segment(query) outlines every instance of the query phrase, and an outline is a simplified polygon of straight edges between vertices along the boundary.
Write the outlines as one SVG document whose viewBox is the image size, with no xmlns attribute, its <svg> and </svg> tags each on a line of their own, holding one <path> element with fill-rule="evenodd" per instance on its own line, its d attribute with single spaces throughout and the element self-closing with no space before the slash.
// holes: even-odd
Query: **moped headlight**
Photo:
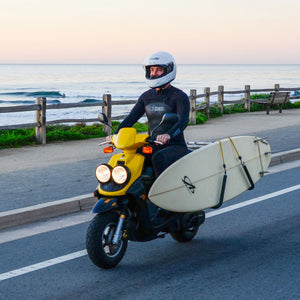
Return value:
<svg viewBox="0 0 300 300">
<path fill-rule="evenodd" d="M 115 182 L 115 183 L 120 184 L 124 184 L 127 180 L 129 177 L 129 170 L 123 166 L 116 166 L 112 171 L 112 177 Z"/>
<path fill-rule="evenodd" d="M 101 183 L 107 183 L 111 178 L 111 167 L 105 164 L 100 164 L 96 169 L 95 173 L 97 180 Z"/>
</svg>

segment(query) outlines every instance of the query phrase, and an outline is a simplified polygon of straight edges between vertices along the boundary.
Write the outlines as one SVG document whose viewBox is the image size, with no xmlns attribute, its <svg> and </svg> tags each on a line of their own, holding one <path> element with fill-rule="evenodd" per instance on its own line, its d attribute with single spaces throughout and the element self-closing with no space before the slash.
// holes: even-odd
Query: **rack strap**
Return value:
<svg viewBox="0 0 300 300">
<path fill-rule="evenodd" d="M 219 140 L 218 140 L 220 147 L 221 153 L 223 164 L 224 172 L 221 191 L 219 202 L 216 206 L 212 207 L 212 208 L 216 209 L 220 207 L 223 203 L 224 196 L 225 192 L 225 190 L 227 179 L 226 165 L 225 162 L 223 150 L 221 141 Z"/>
<path fill-rule="evenodd" d="M 242 158 L 237 149 L 233 141 L 229 136 L 228 138 L 230 141 L 240 161 L 246 175 L 250 184 L 249 190 L 252 190 L 254 188 L 254 184 L 250 174 L 245 163 L 243 162 Z"/>
</svg>

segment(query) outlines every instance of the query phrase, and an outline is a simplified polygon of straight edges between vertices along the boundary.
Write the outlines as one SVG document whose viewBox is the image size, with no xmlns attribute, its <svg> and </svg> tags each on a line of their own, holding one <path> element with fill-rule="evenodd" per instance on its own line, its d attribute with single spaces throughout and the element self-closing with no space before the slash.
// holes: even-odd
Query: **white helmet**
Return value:
<svg viewBox="0 0 300 300">
<path fill-rule="evenodd" d="M 151 54 L 145 61 L 143 66 L 145 70 L 146 83 L 150 86 L 148 87 L 154 88 L 161 87 L 169 83 L 175 79 L 176 75 L 176 64 L 174 59 L 172 55 L 166 52 L 160 52 L 162 51 Z M 165 71 L 162 75 L 158 77 L 154 77 L 154 78 L 150 76 L 150 67 L 152 66 L 159 66 L 163 67 Z"/>
</svg>

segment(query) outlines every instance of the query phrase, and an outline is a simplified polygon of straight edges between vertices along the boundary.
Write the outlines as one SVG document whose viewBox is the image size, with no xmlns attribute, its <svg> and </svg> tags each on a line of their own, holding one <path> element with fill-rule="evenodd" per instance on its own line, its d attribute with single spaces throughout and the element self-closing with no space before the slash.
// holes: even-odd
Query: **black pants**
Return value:
<svg viewBox="0 0 300 300">
<path fill-rule="evenodd" d="M 187 154 L 188 152 L 186 145 L 167 145 L 165 146 L 160 146 L 154 147 L 154 153 L 152 156 L 152 164 L 155 174 L 156 178 L 168 167 L 180 158 Z"/>
</svg>

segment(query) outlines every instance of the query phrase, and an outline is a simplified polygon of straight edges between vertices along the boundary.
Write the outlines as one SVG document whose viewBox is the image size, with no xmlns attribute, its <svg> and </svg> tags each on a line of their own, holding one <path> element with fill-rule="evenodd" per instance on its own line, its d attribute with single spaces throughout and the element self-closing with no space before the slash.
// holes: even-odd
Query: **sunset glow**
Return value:
<svg viewBox="0 0 300 300">
<path fill-rule="evenodd" d="M 196 0 L 178 1 L 166 0 L 162 1 L 126 0 L 53 0 L 49 1 L 31 0 L 11 0 L 1 2 L 0 21 L 1 51 L 0 63 L 141 63 L 149 53 L 159 50 L 170 51 L 179 63 L 225 64 L 256 63 L 291 64 L 300 63 L 300 41 L 299 37 L 300 21 L 300 2 L 296 0 L 257 0 L 247 1 L 230 0 L 226 1 L 220 0 L 202 1 Z"/>
</svg>

